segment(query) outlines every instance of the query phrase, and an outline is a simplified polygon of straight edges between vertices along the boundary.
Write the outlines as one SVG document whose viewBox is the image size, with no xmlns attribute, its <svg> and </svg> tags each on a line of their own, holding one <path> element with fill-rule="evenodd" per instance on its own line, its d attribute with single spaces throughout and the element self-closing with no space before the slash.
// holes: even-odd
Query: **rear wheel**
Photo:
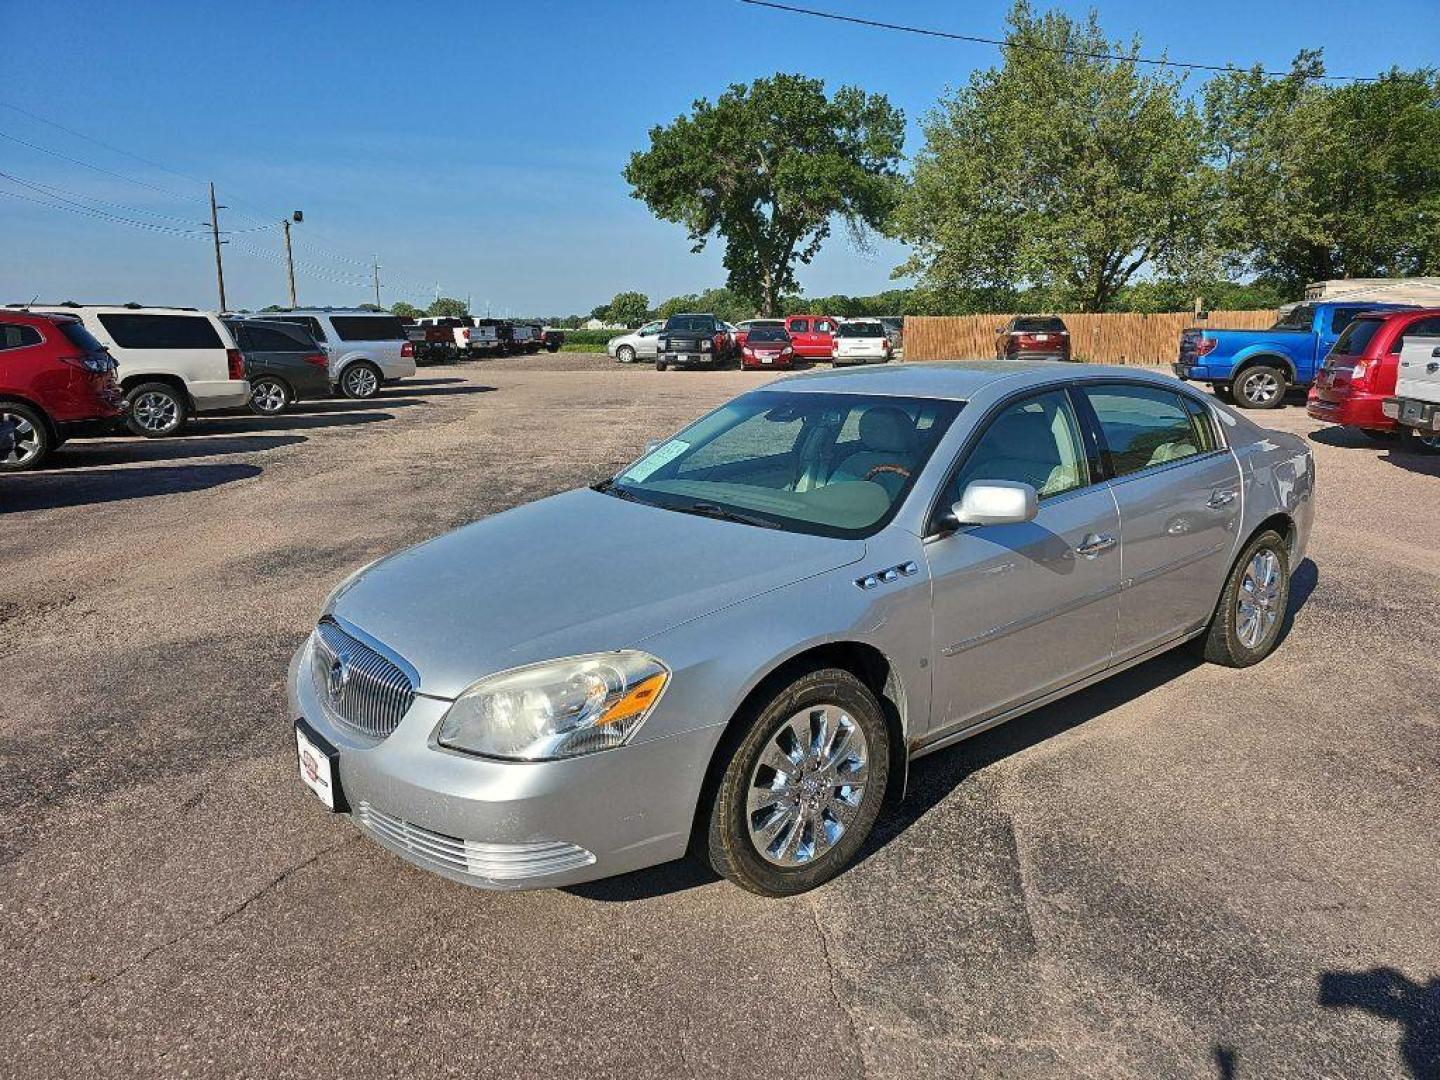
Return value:
<svg viewBox="0 0 1440 1080">
<path fill-rule="evenodd" d="M 127 395 L 129 407 L 126 424 L 133 433 L 150 438 L 166 437 L 175 434 L 185 422 L 188 414 L 188 403 L 182 393 L 173 386 L 163 383 L 143 383 L 132 388 Z"/>
<path fill-rule="evenodd" d="M 832 668 L 809 672 L 778 691 L 751 722 L 729 760 L 710 809 L 707 832 L 709 862 L 717 872 L 750 891 L 769 896 L 787 896 L 805 892 L 836 876 L 853 860 L 868 837 L 881 808 L 888 779 L 889 732 L 875 696 L 850 672 Z"/>
<path fill-rule="evenodd" d="M 657 359 L 656 364 L 656 371 L 663 371 L 667 370 L 667 364 L 665 360 L 661 359 Z"/>
<path fill-rule="evenodd" d="M 14 435 L 15 447 L 0 457 L 0 471 L 19 471 L 34 468 L 43 462 L 53 447 L 48 425 L 38 411 L 28 406 L 16 403 L 0 402 L 0 423 L 8 422 L 15 427 Z"/>
<path fill-rule="evenodd" d="M 1414 453 L 1427 454 L 1440 454 L 1440 433 L 1430 432 L 1422 432 L 1414 428 L 1406 426 L 1400 429 L 1400 443 L 1401 449 Z"/>
<path fill-rule="evenodd" d="M 261 416 L 273 416 L 282 414 L 293 401 L 293 397 L 287 385 L 278 379 L 266 376 L 251 382 L 250 410 Z"/>
<path fill-rule="evenodd" d="M 1289 551 L 1282 536 L 1273 530 L 1266 530 L 1253 539 L 1233 566 L 1210 626 L 1201 641 L 1203 656 L 1208 661 L 1230 667 L 1245 667 L 1263 660 L 1277 645 L 1287 607 L 1290 585 Z"/>
<path fill-rule="evenodd" d="M 367 361 L 357 361 L 346 368 L 341 378 L 341 390 L 347 398 L 362 400 L 372 398 L 379 392 L 381 385 L 381 374 L 375 366 Z"/>
<path fill-rule="evenodd" d="M 1245 409 L 1267 409 L 1279 407 L 1283 402 L 1287 386 L 1287 380 L 1284 372 L 1275 367 L 1267 365 L 1257 365 L 1246 369 L 1233 383 L 1232 390 L 1235 404 Z"/>
</svg>

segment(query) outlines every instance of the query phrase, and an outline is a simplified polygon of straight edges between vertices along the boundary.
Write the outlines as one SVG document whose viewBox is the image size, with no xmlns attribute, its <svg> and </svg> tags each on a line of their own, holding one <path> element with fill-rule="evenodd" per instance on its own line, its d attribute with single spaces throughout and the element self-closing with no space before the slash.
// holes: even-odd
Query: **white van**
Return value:
<svg viewBox="0 0 1440 1080">
<path fill-rule="evenodd" d="M 146 307 L 139 305 L 53 305 L 34 304 L 10 306 L 78 316 L 88 331 L 103 344 L 118 363 L 117 376 L 129 403 L 127 426 L 137 434 L 153 438 L 174 435 L 193 414 L 246 406 L 250 394 L 242 356 L 230 332 L 215 314 L 191 308 Z"/>
<path fill-rule="evenodd" d="M 293 322 L 308 328 L 327 354 L 331 384 L 347 397 L 361 399 L 376 396 L 383 383 L 415 375 L 414 347 L 398 317 L 388 313 L 360 309 L 314 308 L 257 313 L 248 317 L 268 320 Z"/>
</svg>

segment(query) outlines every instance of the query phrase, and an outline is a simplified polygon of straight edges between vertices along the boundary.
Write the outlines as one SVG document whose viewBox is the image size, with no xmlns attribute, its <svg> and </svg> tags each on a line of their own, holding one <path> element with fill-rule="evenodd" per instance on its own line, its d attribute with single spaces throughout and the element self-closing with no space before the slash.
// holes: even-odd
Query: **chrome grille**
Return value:
<svg viewBox="0 0 1440 1080">
<path fill-rule="evenodd" d="M 470 841 L 437 833 L 378 810 L 362 799 L 356 808 L 355 817 L 366 831 L 385 846 L 426 866 L 460 874 L 487 882 L 515 882 L 583 867 L 595 862 L 595 855 L 581 847 L 558 841 L 538 841 L 514 844 L 505 844 Z"/>
<path fill-rule="evenodd" d="M 314 676 L 317 691 L 328 706 L 333 717 L 356 732 L 381 740 L 391 734 L 414 700 L 415 687 L 409 675 L 397 664 L 370 646 L 347 633 L 328 617 L 318 624 L 315 637 Z"/>
</svg>

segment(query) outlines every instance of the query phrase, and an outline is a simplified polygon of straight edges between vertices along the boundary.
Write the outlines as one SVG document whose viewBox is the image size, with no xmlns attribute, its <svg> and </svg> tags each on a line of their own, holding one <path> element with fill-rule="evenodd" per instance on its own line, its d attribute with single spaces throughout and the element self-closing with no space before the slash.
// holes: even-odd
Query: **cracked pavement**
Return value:
<svg viewBox="0 0 1440 1080">
<path fill-rule="evenodd" d="M 861 863 L 825 888 L 791 901 L 760 900 L 684 862 L 565 891 L 484 894 L 411 868 L 321 811 L 297 780 L 283 697 L 285 666 L 331 586 L 353 566 L 467 521 L 602 476 L 693 416 L 767 377 L 756 373 L 658 373 L 579 354 L 433 367 L 371 402 L 317 402 L 286 418 L 205 417 L 185 439 L 75 441 L 39 474 L 0 477 L 0 671 L 8 705 L 0 723 L 0 1077 L 749 1076 L 769 1067 L 827 1077 L 1191 1077 L 1440 1076 L 1440 739 L 1440 631 L 1440 463 L 1310 421 L 1296 405 L 1258 419 L 1309 436 L 1319 467 L 1319 508 L 1309 561 L 1296 570 L 1293 626 L 1275 657 L 1239 673 L 1171 654 L 914 765 L 907 801 L 883 815 Z"/>
</svg>

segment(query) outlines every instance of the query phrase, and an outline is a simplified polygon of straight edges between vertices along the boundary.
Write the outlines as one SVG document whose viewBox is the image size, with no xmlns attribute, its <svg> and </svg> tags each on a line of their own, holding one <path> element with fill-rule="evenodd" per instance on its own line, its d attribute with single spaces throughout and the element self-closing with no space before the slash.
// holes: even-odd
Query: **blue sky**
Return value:
<svg viewBox="0 0 1440 1080">
<path fill-rule="evenodd" d="M 33 4 L 0 0 L 0 20 L 12 45 L 33 31 L 49 45 L 7 49 L 0 99 L 168 168 L 166 172 L 0 106 L 0 170 L 58 192 L 104 200 L 107 211 L 163 227 L 194 229 L 209 217 L 203 187 L 188 177 L 217 180 L 224 227 L 244 229 L 226 249 L 227 287 L 235 308 L 284 301 L 279 231 L 262 227 L 298 207 L 307 217 L 294 231 L 301 303 L 355 304 L 369 298 L 367 260 L 379 254 L 384 300 L 425 301 L 439 287 L 498 313 L 556 314 L 587 310 L 624 288 L 660 298 L 723 283 L 719 245 L 693 256 L 681 228 L 654 220 L 618 175 L 649 130 L 738 81 L 789 70 L 886 94 L 908 116 L 910 153 L 920 146 L 919 121 L 946 88 L 997 62 L 999 50 L 822 22 L 721 0 L 605 2 L 558 0 L 425 7 L 374 3 L 50 3 L 40 24 Z M 1282 68 L 1301 47 L 1323 47 L 1331 72 L 1359 74 L 1436 62 L 1440 49 L 1436 0 L 1372 0 L 1340 3 L 1213 0 L 1204 6 L 1116 0 L 1098 6 L 1109 36 L 1141 35 L 1147 55 Z M 215 305 L 213 253 L 206 239 L 130 227 L 1 196 L 0 300 L 65 299 Z M 1003 25 L 1007 0 L 947 3 L 936 0 L 806 0 L 802 6 L 976 34 L 995 34 Z M 842 231 L 800 277 L 807 292 L 861 294 L 885 289 L 904 251 L 885 241 L 868 253 L 853 250 Z M 141 186 L 17 143 L 17 138 L 152 186 Z M 50 198 L 0 178 L 0 191 Z M 1090 5 L 1063 3 L 1078 16 Z"/>
</svg>

